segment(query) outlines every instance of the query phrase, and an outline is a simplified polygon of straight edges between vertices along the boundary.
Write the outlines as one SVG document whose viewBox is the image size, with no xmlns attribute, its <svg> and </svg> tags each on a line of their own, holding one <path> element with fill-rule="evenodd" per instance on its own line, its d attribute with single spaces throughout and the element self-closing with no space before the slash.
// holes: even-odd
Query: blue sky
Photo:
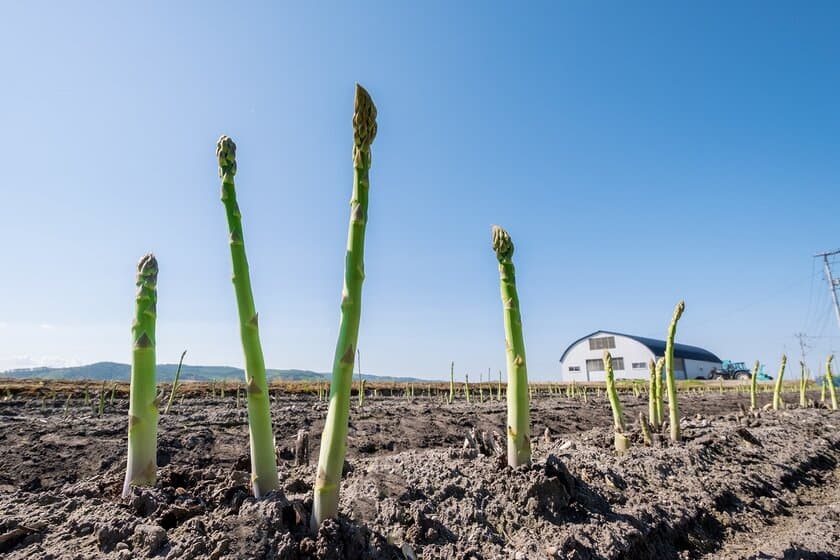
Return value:
<svg viewBox="0 0 840 560">
<path fill-rule="evenodd" d="M 797 331 L 809 333 L 813 368 L 840 345 L 840 331 L 830 309 L 827 285 L 813 253 L 839 248 L 840 168 L 840 38 L 835 31 L 840 10 L 835 3 L 753 2 L 530 2 L 446 2 L 262 3 L 194 2 L 14 2 L 5 7 L 0 44 L 4 81 L 0 96 L 4 262 L 0 282 L 0 367 L 129 360 L 135 262 L 149 250 L 160 259 L 158 361 L 173 362 L 186 347 L 189 363 L 242 365 L 225 225 L 214 155 L 215 140 L 225 132 L 239 145 L 238 189 L 267 365 L 329 371 L 336 338 L 352 172 L 350 119 L 355 81 L 367 86 L 379 109 L 379 134 L 374 145 L 362 325 L 359 343 L 365 372 L 444 378 L 453 359 L 459 373 L 504 369 L 504 346 L 496 260 L 490 248 L 490 224 L 499 223 L 513 236 L 530 372 L 534 379 L 557 379 L 559 355 L 572 340 L 599 328 L 663 338 L 676 301 L 688 302 L 677 339 L 737 360 L 761 359 L 773 371 L 783 350 L 798 358 Z"/>
</svg>

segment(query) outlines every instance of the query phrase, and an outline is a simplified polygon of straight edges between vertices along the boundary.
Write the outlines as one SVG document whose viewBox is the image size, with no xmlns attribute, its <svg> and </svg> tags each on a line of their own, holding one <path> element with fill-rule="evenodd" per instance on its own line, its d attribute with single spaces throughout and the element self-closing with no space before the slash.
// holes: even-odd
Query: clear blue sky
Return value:
<svg viewBox="0 0 840 560">
<path fill-rule="evenodd" d="M 0 150 L 3 160 L 0 295 L 0 367 L 129 360 L 135 262 L 149 250 L 160 260 L 158 361 L 173 362 L 186 347 L 189 363 L 242 365 L 226 231 L 214 155 L 215 140 L 224 132 L 238 142 L 238 191 L 267 365 L 329 371 L 336 339 L 351 182 L 351 118 L 354 81 L 367 86 L 379 108 L 379 133 L 374 146 L 360 350 L 367 372 L 444 378 L 453 359 L 460 374 L 505 368 L 497 266 L 490 244 L 490 224 L 502 224 L 513 236 L 530 372 L 533 379 L 558 379 L 558 359 L 570 341 L 599 328 L 663 338 L 676 301 L 688 302 L 677 339 L 707 348 L 724 358 L 764 361 L 772 374 L 783 351 L 799 359 L 795 331 L 811 334 L 813 367 L 840 344 L 840 330 L 830 312 L 827 285 L 812 254 L 840 247 L 837 212 L 840 207 L 840 6 L 831 2 L 530 2 L 355 2 L 351 3 L 159 2 L 8 2 L 1 35 Z"/>
</svg>

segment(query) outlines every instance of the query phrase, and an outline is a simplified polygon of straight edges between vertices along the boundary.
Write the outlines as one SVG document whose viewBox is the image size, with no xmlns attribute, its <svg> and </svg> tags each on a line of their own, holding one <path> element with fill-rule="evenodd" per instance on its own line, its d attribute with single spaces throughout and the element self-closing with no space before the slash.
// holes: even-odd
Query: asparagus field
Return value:
<svg viewBox="0 0 840 560">
<path fill-rule="evenodd" d="M 156 485 L 133 487 L 127 500 L 120 497 L 125 474 L 127 386 L 11 381 L 0 385 L 0 556 L 11 559 L 164 558 L 174 559 L 319 558 L 628 558 L 840 558 L 840 419 L 814 385 L 807 390 L 808 408 L 798 409 L 798 384 L 785 384 L 782 398 L 787 408 L 772 411 L 773 385 L 758 384 L 758 410 L 750 411 L 749 383 L 679 384 L 682 443 L 671 443 L 667 419 L 646 446 L 636 420 L 625 422 L 630 448 L 619 455 L 614 450 L 613 414 L 603 387 L 531 385 L 531 464 L 508 467 L 505 431 L 506 404 L 495 383 L 470 384 L 470 403 L 459 386 L 449 404 L 450 384 L 366 384 L 365 403 L 352 402 L 338 518 L 324 520 L 315 534 L 310 529 L 317 458 L 328 407 L 326 388 L 305 384 L 268 387 L 281 488 L 253 498 L 245 386 L 186 383 L 179 388 L 169 413 L 159 417 Z M 635 419 L 650 406 L 645 386 L 618 385 L 625 418 Z M 299 433 L 306 433 L 309 446 L 299 444 Z"/>
</svg>

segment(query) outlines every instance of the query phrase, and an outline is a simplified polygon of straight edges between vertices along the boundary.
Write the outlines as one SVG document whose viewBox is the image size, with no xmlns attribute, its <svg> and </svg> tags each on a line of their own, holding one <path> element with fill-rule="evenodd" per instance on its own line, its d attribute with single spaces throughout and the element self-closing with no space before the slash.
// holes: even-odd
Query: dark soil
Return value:
<svg viewBox="0 0 840 560">
<path fill-rule="evenodd" d="M 0 403 L 0 556 L 12 559 L 162 558 L 175 559 L 327 558 L 531 559 L 740 558 L 840 559 L 840 414 L 819 407 L 742 415 L 738 404 L 748 405 L 748 396 L 737 391 L 720 394 L 715 390 L 680 394 L 685 442 L 675 446 L 658 436 L 655 447 L 645 447 L 634 432 L 632 450 L 619 457 L 612 451 L 611 414 L 604 397 L 589 395 L 586 402 L 557 395 L 538 395 L 532 404 L 534 465 L 511 470 L 494 450 L 492 432 L 504 433 L 504 402 L 445 403 L 420 393 L 411 401 L 395 397 L 369 398 L 361 410 L 354 403 L 351 418 L 347 472 L 342 486 L 341 519 L 324 523 L 316 536 L 308 533 L 312 486 L 326 404 L 304 394 L 278 398 L 272 405 L 283 490 L 259 500 L 251 498 L 246 410 L 227 399 L 189 398 L 161 418 L 158 449 L 159 479 L 155 488 L 135 489 L 130 499 L 120 499 L 125 464 L 127 403 L 121 398 L 97 417 L 97 397 L 87 406 L 82 401 L 13 395 Z M 311 464 L 295 467 L 294 440 L 300 428 L 311 432 Z M 628 419 L 647 407 L 645 398 L 622 394 Z M 463 441 L 470 431 L 491 445 L 463 448 Z"/>
</svg>

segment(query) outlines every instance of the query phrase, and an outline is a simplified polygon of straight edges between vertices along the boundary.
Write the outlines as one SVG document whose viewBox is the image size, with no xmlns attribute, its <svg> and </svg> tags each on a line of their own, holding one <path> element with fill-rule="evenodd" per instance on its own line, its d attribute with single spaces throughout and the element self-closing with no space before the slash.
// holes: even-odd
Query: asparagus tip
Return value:
<svg viewBox="0 0 840 560">
<path fill-rule="evenodd" d="M 222 135 L 217 142 L 216 153 L 219 163 L 220 171 L 220 175 L 228 174 L 235 175 L 236 171 L 236 146 L 233 140 L 229 137 L 225 135 Z"/>
<path fill-rule="evenodd" d="M 145 282 L 156 284 L 158 272 L 158 264 L 156 258 L 152 253 L 148 253 L 140 259 L 137 266 L 138 274 L 138 279 L 141 279 Z"/>
<path fill-rule="evenodd" d="M 377 110 L 369 94 L 361 85 L 357 83 L 355 92 L 353 122 L 354 138 L 354 151 L 359 152 L 366 152 L 375 139 L 377 131 Z"/>
<path fill-rule="evenodd" d="M 492 246 L 497 255 L 497 257 L 500 261 L 512 258 L 514 247 L 513 243 L 508 233 L 498 225 L 493 225 L 491 229 L 492 235 Z"/>
</svg>

